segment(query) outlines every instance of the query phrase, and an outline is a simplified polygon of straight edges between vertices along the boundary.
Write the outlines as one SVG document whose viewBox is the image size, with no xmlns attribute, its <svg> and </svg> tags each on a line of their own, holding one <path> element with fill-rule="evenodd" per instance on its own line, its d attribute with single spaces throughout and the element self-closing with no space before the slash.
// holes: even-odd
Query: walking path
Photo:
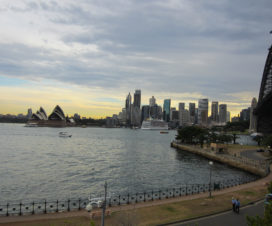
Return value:
<svg viewBox="0 0 272 226">
<path fill-rule="evenodd" d="M 23 222 L 39 220 L 43 220 L 58 219 L 72 217 L 90 217 L 94 213 L 101 214 L 101 209 L 93 211 L 90 215 L 86 210 L 68 212 L 52 213 L 38 215 L 18 216 L 0 217 L 0 223 Z M 208 196 L 208 192 L 192 195 L 178 197 L 166 199 L 143 202 L 135 204 L 116 206 L 107 208 L 108 211 L 112 212 L 135 209 L 145 207 L 150 207 L 150 206 L 167 204 L 187 200 L 191 200 L 200 198 L 204 198 Z M 265 186 L 265 184 L 272 181 L 272 172 L 269 175 L 259 180 L 249 183 L 217 191 L 213 191 L 212 196 L 216 196 L 237 191 L 244 189 L 252 188 L 258 186 Z"/>
</svg>

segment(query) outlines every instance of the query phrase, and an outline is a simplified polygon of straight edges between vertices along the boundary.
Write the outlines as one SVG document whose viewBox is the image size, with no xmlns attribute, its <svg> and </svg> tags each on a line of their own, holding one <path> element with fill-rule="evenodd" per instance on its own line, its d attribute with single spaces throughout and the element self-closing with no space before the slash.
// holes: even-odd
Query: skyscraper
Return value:
<svg viewBox="0 0 272 226">
<path fill-rule="evenodd" d="M 134 104 L 133 102 L 134 107 L 136 107 L 140 108 L 141 106 L 141 90 L 135 90 L 134 97 Z"/>
<path fill-rule="evenodd" d="M 146 105 L 142 106 L 141 123 L 144 119 L 145 120 L 150 117 L 150 106 L 149 105 Z"/>
<path fill-rule="evenodd" d="M 190 121 L 191 123 L 195 123 L 195 113 L 196 115 L 195 103 L 189 103 L 189 113 Z"/>
<path fill-rule="evenodd" d="M 217 101 L 213 101 L 212 103 L 211 110 L 211 119 L 213 122 L 217 122 L 219 121 L 218 108 L 218 103 Z"/>
<path fill-rule="evenodd" d="M 131 123 L 131 97 L 130 93 L 129 93 L 126 99 L 125 105 L 126 111 L 126 123 L 129 127 Z"/>
<path fill-rule="evenodd" d="M 151 107 L 155 106 L 156 102 L 156 100 L 153 95 L 149 100 L 149 106 Z"/>
<path fill-rule="evenodd" d="M 252 100 L 251 104 L 250 113 L 250 125 L 249 130 L 252 132 L 256 132 L 257 130 L 257 118 L 255 114 L 254 116 L 254 110 L 256 109 L 257 105 L 257 101 L 255 97 Z"/>
<path fill-rule="evenodd" d="M 166 99 L 164 100 L 163 111 L 163 117 L 164 121 L 169 122 L 170 120 L 170 111 L 171 103 L 171 99 Z"/>
<path fill-rule="evenodd" d="M 132 111 L 131 121 L 132 119 L 132 125 L 135 126 L 140 126 L 141 124 L 141 109 L 140 111 L 141 107 L 141 90 L 135 90 L 134 96 L 134 100 L 132 109 L 131 113 Z"/>
<path fill-rule="evenodd" d="M 208 123 L 208 99 L 199 99 L 198 104 L 198 124 L 203 125 L 207 125 Z"/>
<path fill-rule="evenodd" d="M 225 104 L 220 104 L 219 107 L 219 120 L 220 124 L 226 124 L 227 118 L 227 105 Z"/>
</svg>

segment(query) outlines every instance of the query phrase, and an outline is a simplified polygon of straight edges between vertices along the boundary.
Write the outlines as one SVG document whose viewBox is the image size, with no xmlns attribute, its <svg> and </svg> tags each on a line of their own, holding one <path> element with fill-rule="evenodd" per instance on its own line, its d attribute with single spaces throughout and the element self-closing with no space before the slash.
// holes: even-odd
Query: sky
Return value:
<svg viewBox="0 0 272 226">
<path fill-rule="evenodd" d="M 272 0 L 238 0 L 234 1 L 224 0 L 110 0 L 64 0 L 60 1 L 44 0 L 0 0 L 0 114 L 10 114 L 26 113 L 28 108 L 37 111 L 41 105 L 49 115 L 57 104 L 61 106 L 65 113 L 71 115 L 77 113 L 83 116 L 97 118 L 110 116 L 121 111 L 125 104 L 125 99 L 129 92 L 133 94 L 136 89 L 142 89 L 142 105 L 148 104 L 150 96 L 155 96 L 158 104 L 163 106 L 163 100 L 170 98 L 172 107 L 178 107 L 178 102 L 185 102 L 187 109 L 189 101 L 197 103 L 200 97 L 226 104 L 232 116 L 237 115 L 241 109 L 249 107 L 253 97 L 258 97 L 263 70 L 268 50 L 272 42 L 272 37 L 269 33 L 272 29 Z"/>
</svg>

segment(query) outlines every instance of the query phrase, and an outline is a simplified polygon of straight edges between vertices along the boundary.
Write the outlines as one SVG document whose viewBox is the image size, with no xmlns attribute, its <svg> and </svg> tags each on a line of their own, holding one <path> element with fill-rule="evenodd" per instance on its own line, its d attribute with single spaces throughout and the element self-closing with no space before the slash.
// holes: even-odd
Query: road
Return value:
<svg viewBox="0 0 272 226">
<path fill-rule="evenodd" d="M 229 211 L 222 213 L 197 219 L 180 223 L 172 224 L 169 225 L 173 226 L 224 226 L 247 226 L 246 219 L 246 215 L 253 216 L 257 216 L 255 215 L 263 216 L 264 208 L 264 201 L 259 201 L 258 203 L 244 207 L 241 208 L 239 214 Z"/>
</svg>

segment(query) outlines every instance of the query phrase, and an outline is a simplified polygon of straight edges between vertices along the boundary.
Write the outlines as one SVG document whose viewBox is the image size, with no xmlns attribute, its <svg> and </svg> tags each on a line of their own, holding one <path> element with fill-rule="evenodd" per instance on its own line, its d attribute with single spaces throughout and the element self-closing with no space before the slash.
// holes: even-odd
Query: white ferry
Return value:
<svg viewBox="0 0 272 226">
<path fill-rule="evenodd" d="M 141 129 L 146 130 L 168 130 L 168 123 L 166 123 L 166 122 L 162 120 L 149 118 L 149 119 L 143 121 L 142 124 Z"/>
</svg>

